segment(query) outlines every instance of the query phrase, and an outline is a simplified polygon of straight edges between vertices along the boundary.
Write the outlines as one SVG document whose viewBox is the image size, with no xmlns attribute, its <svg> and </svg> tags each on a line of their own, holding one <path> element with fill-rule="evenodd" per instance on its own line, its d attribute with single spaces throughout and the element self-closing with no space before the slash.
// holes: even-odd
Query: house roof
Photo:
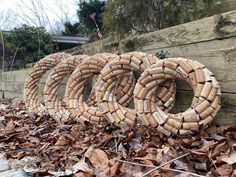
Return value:
<svg viewBox="0 0 236 177">
<path fill-rule="evenodd" d="M 52 35 L 51 37 L 53 41 L 53 42 L 62 43 L 78 44 L 84 44 L 89 41 L 89 38 L 88 37 L 84 37 L 70 36 L 53 35 Z"/>
</svg>

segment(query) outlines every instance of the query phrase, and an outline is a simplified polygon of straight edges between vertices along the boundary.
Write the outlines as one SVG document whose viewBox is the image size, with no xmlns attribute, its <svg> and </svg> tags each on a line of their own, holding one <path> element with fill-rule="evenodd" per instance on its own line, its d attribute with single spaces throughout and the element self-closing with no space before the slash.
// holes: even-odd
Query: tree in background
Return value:
<svg viewBox="0 0 236 177">
<path fill-rule="evenodd" d="M 15 68 L 19 69 L 20 68 L 25 67 L 26 64 L 29 63 L 35 62 L 47 55 L 53 52 L 53 45 L 50 36 L 43 27 L 35 27 L 24 25 L 22 27 L 16 28 L 13 30 L 7 35 L 5 35 L 5 43 L 6 47 L 10 49 L 12 53 L 15 53 L 15 58 L 13 62 Z"/>
<path fill-rule="evenodd" d="M 121 37 L 128 34 L 133 33 L 140 33 L 149 32 L 160 29 L 184 23 L 201 18 L 208 16 L 213 14 L 209 14 L 211 8 L 221 1 L 221 0 L 164 0 L 130 0 L 126 1 L 122 0 L 108 0 L 106 4 L 104 13 L 103 14 L 103 23 L 106 31 L 116 36 Z"/>
<path fill-rule="evenodd" d="M 80 23 L 71 24 L 70 22 L 66 22 L 64 25 L 64 32 L 63 30 L 62 35 L 77 36 L 88 36 L 90 32 L 88 28 L 87 27 L 86 28 L 84 24 Z"/>
<path fill-rule="evenodd" d="M 90 0 L 88 1 L 83 1 L 79 3 L 79 9 L 77 12 L 81 24 L 83 24 L 90 32 L 94 32 L 98 28 L 100 30 L 102 30 L 103 25 L 103 21 L 101 15 L 104 11 L 105 3 L 105 1 L 95 0 Z"/>
</svg>

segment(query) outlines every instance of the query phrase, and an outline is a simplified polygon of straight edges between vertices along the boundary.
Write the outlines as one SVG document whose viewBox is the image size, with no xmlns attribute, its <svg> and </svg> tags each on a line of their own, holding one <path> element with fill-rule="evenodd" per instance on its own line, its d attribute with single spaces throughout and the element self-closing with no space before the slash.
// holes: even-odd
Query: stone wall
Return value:
<svg viewBox="0 0 236 177">
<path fill-rule="evenodd" d="M 122 53 L 136 50 L 154 54 L 161 51 L 168 51 L 168 56 L 171 57 L 179 57 L 178 56 L 197 60 L 205 64 L 215 75 L 219 81 L 222 88 L 222 108 L 217 117 L 216 123 L 223 124 L 236 124 L 236 54 L 236 11 L 229 11 L 231 12 L 221 14 L 184 24 L 157 31 L 136 36 L 131 36 L 121 40 L 117 40 L 110 38 L 88 44 L 68 50 L 66 51 L 73 54 L 82 54 L 82 53 L 91 55 L 95 53 L 107 51 L 107 52 Z M 11 97 L 22 97 L 23 83 L 28 72 L 28 70 L 20 70 L 22 71 L 6 72 L 1 74 L 0 77 L 1 89 L 0 87 L 1 94 L 0 96 Z M 184 111 L 190 104 L 193 93 L 191 88 L 187 84 L 182 81 L 178 81 L 178 91 L 176 105 L 174 111 Z M 41 83 L 41 88 L 45 81 L 45 77 Z M 42 89 L 40 91 L 40 95 L 42 95 Z"/>
</svg>

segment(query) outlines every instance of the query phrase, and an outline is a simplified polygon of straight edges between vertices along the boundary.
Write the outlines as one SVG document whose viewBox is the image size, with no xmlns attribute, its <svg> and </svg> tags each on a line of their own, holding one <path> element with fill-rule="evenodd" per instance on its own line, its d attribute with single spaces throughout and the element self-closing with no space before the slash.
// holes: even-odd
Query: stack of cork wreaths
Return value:
<svg viewBox="0 0 236 177">
<path fill-rule="evenodd" d="M 200 126 L 207 127 L 213 120 L 220 108 L 220 87 L 212 72 L 202 64 L 196 61 L 180 58 L 171 58 L 160 60 L 153 55 L 140 52 L 125 53 L 127 54 L 118 55 L 107 53 L 102 53 L 91 56 L 83 55 L 72 56 L 64 53 L 59 53 L 48 56 L 41 60 L 34 66 L 25 82 L 24 93 L 26 104 L 29 110 L 42 115 L 49 114 L 54 117 L 57 122 L 66 122 L 73 120 L 80 122 L 86 121 L 100 124 L 111 123 L 118 125 L 122 123 L 132 125 L 138 122 L 155 127 L 164 134 L 168 136 L 172 134 L 187 134 L 198 130 Z M 181 113 L 175 114 L 168 113 L 174 105 L 176 90 L 175 79 L 180 79 L 184 80 L 193 88 L 194 94 L 191 106 L 185 111 Z M 48 77 L 44 90 L 44 99 L 45 105 L 39 102 L 38 93 L 40 80 L 46 72 L 53 68 Z M 64 77 L 71 74 L 67 82 L 64 100 L 58 98 L 59 87 Z M 85 89 L 92 78 L 92 89 L 85 100 Z M 134 72 L 143 72 L 135 83 Z M 134 100 L 134 109 L 128 107 L 132 99 Z"/>
</svg>

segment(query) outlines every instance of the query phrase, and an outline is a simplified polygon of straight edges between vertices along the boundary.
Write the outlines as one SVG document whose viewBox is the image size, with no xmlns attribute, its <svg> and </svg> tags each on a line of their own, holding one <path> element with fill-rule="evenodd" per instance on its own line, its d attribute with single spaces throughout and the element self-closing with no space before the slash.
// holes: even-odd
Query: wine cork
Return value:
<svg viewBox="0 0 236 177">
<path fill-rule="evenodd" d="M 202 103 L 195 107 L 195 109 L 199 115 L 201 113 L 210 106 L 210 103 L 206 100 L 202 102 Z"/>
<path fill-rule="evenodd" d="M 168 92 L 161 98 L 162 102 L 166 103 L 169 99 L 170 97 L 171 99 L 172 94 L 169 92 Z M 165 105 L 165 104 L 164 103 L 164 105 Z"/>
<path fill-rule="evenodd" d="M 124 120 L 124 124 L 125 123 L 128 125 L 133 125 L 135 122 L 134 121 L 127 118 Z"/>
<path fill-rule="evenodd" d="M 178 134 L 178 129 L 177 129 L 166 123 L 165 122 L 164 127 L 165 129 L 175 134 Z"/>
<path fill-rule="evenodd" d="M 152 127 L 154 127 L 158 126 L 158 124 L 154 118 L 153 117 L 151 113 L 146 113 L 145 115 L 148 121 Z"/>
<path fill-rule="evenodd" d="M 89 120 L 86 121 L 89 122 L 95 122 L 99 124 L 100 124 L 100 118 L 95 116 L 91 116 Z M 82 116 L 81 115 L 81 117 L 82 117 Z"/>
<path fill-rule="evenodd" d="M 140 92 L 137 97 L 140 99 L 146 98 L 145 97 L 147 94 L 149 90 L 145 87 L 144 86 Z"/>
<path fill-rule="evenodd" d="M 196 87 L 194 95 L 195 97 L 199 97 L 201 94 L 202 90 L 204 86 L 204 84 L 197 84 L 197 87 Z"/>
<path fill-rule="evenodd" d="M 160 117 L 165 123 L 167 121 L 168 117 L 168 115 L 163 111 L 159 108 L 157 108 L 157 113 L 159 118 Z"/>
<path fill-rule="evenodd" d="M 125 59 L 121 58 L 119 62 L 119 64 L 128 65 L 129 65 L 130 60 Z"/>
<path fill-rule="evenodd" d="M 136 113 L 133 113 L 128 111 L 125 116 L 134 121 L 135 121 L 137 117 Z"/>
<path fill-rule="evenodd" d="M 116 113 L 121 121 L 124 121 L 126 118 L 122 111 L 119 109 L 115 111 L 117 112 Z"/>
<path fill-rule="evenodd" d="M 110 91 L 106 91 L 103 98 L 103 101 L 108 101 L 110 95 Z"/>
<path fill-rule="evenodd" d="M 155 87 L 155 85 L 156 87 L 158 83 L 154 80 L 150 82 L 145 85 L 145 87 L 149 90 Z"/>
<path fill-rule="evenodd" d="M 141 60 L 137 57 L 132 56 L 131 58 L 131 62 L 133 62 L 137 64 L 138 65 L 140 65 L 142 61 L 143 60 Z"/>
<path fill-rule="evenodd" d="M 208 101 L 212 102 L 214 99 L 217 93 L 218 89 L 218 87 L 212 87 L 210 92 L 207 98 Z"/>
<path fill-rule="evenodd" d="M 204 83 L 205 81 L 205 77 L 204 72 L 200 69 L 199 69 L 195 71 L 195 74 L 197 83 Z"/>
<path fill-rule="evenodd" d="M 162 87 L 160 91 L 157 93 L 157 97 L 161 99 L 162 99 L 164 95 L 168 92 L 168 89 L 164 87 Z"/>
<path fill-rule="evenodd" d="M 180 129 L 179 132 L 180 135 L 190 135 L 194 133 L 190 130 Z"/>
<path fill-rule="evenodd" d="M 187 74 L 191 72 L 192 70 L 193 72 L 193 68 L 189 65 L 188 65 L 187 61 L 180 61 L 179 64 Z"/>
<path fill-rule="evenodd" d="M 134 95 L 138 95 L 141 91 L 143 87 L 143 86 L 138 83 L 137 82 L 134 90 Z"/>
<path fill-rule="evenodd" d="M 179 122 L 182 123 L 183 121 L 183 117 L 182 113 L 173 114 L 169 113 L 169 118 L 174 119 Z"/>
<path fill-rule="evenodd" d="M 153 80 L 151 76 L 150 75 L 146 77 L 145 78 L 140 80 L 140 83 L 144 86 Z"/>
<path fill-rule="evenodd" d="M 123 97 L 118 100 L 118 102 L 122 105 L 123 105 L 128 102 L 126 101 L 128 100 L 132 97 L 131 96 L 127 94 L 126 93 Z M 112 101 L 112 99 L 108 100 L 111 101 Z M 111 98 L 112 98 L 112 97 L 111 96 Z"/>
<path fill-rule="evenodd" d="M 139 70 L 141 67 L 137 64 L 132 61 L 131 61 L 130 65 L 133 69 L 134 70 Z"/>
<path fill-rule="evenodd" d="M 219 85 L 219 83 L 214 76 L 211 76 L 212 83 L 213 87 L 218 87 Z"/>
<path fill-rule="evenodd" d="M 115 124 L 119 124 L 121 121 L 115 111 L 114 113 L 113 111 L 112 115 L 115 121 Z"/>
<path fill-rule="evenodd" d="M 216 117 L 217 112 L 220 110 L 221 106 L 219 104 L 214 111 L 211 116 L 214 117 Z"/>
<path fill-rule="evenodd" d="M 98 106 L 99 111 L 103 113 L 105 113 L 109 112 L 108 105 L 106 102 L 102 102 L 104 103 L 100 103 Z M 87 111 L 91 114 L 91 112 L 94 116 L 95 113 L 92 111 Z"/>
<path fill-rule="evenodd" d="M 143 103 L 145 104 L 143 104 L 144 108 L 143 112 L 145 112 L 146 113 L 151 111 L 150 103 L 151 105 L 150 101 L 146 100 L 145 99 Z"/>
<path fill-rule="evenodd" d="M 151 75 L 154 81 L 155 80 L 160 80 L 158 79 L 164 78 L 165 74 L 163 73 L 159 73 L 161 74 L 153 74 Z"/>
<path fill-rule="evenodd" d="M 182 77 L 187 78 L 189 76 L 187 72 L 180 66 L 176 68 L 176 70 Z M 178 75 L 177 76 L 178 78 Z"/>
<path fill-rule="evenodd" d="M 144 111 L 144 104 L 143 100 L 137 100 L 136 103 L 135 107 L 137 104 L 137 109 L 139 113 L 145 112 Z"/>
<path fill-rule="evenodd" d="M 208 117 L 204 119 L 199 122 L 199 125 L 202 125 L 203 127 L 207 126 L 213 121 L 213 117 L 212 116 L 208 116 Z"/>
<path fill-rule="evenodd" d="M 115 110 L 113 103 L 114 102 L 108 102 L 108 104 L 109 112 L 113 113 Z"/>
<path fill-rule="evenodd" d="M 155 119 L 159 126 L 160 125 L 161 125 L 165 123 L 165 122 L 161 115 L 157 112 L 153 112 L 152 115 L 154 119 Z"/>
<path fill-rule="evenodd" d="M 217 109 L 216 108 L 220 103 L 220 97 L 218 96 L 216 96 L 211 104 L 211 106 L 213 109 Z"/>
<path fill-rule="evenodd" d="M 204 68 L 203 70 L 205 78 L 205 82 L 211 82 L 212 80 L 212 76 L 211 78 L 212 74 L 207 68 Z"/>
<path fill-rule="evenodd" d="M 166 73 L 166 75 L 172 75 L 169 77 L 173 77 L 173 78 L 177 77 L 177 73 L 178 74 L 175 70 L 167 68 L 164 68 L 164 73 Z"/>
<path fill-rule="evenodd" d="M 189 72 L 189 78 L 192 86 L 196 86 L 197 84 L 196 77 L 195 76 L 195 72 L 191 72 L 190 74 Z"/>
<path fill-rule="evenodd" d="M 147 71 L 152 75 L 155 74 L 159 74 L 164 72 L 164 71 L 163 67 L 159 67 L 155 68 L 152 68 Z"/>
<path fill-rule="evenodd" d="M 181 129 L 182 125 L 182 123 L 177 121 L 174 119 L 169 118 L 167 121 L 167 124 L 172 126 L 173 127 L 177 129 Z"/>
<path fill-rule="evenodd" d="M 164 66 L 172 70 L 176 70 L 176 69 L 178 66 L 178 64 L 172 61 L 173 62 L 166 60 L 164 62 Z"/>
<path fill-rule="evenodd" d="M 175 99 L 171 97 L 165 102 L 164 106 L 167 107 L 168 107 L 173 104 L 174 100 Z"/>
<path fill-rule="evenodd" d="M 212 84 L 209 82 L 205 82 L 204 87 L 203 85 L 202 91 L 200 95 L 201 97 L 206 98 L 207 98 L 212 88 Z"/>
<path fill-rule="evenodd" d="M 221 90 L 219 86 L 218 88 L 217 92 L 217 96 L 221 96 L 222 92 L 221 94 Z"/>
<path fill-rule="evenodd" d="M 196 63 L 192 60 L 187 60 L 188 65 L 190 65 L 193 69 L 195 71 L 199 69 L 201 69 L 201 67 Z"/>
<path fill-rule="evenodd" d="M 210 115 L 214 112 L 214 109 L 212 107 L 208 107 L 207 109 L 203 111 L 200 115 L 201 119 L 204 119 Z"/>
<path fill-rule="evenodd" d="M 182 115 L 184 119 L 184 122 L 195 122 L 200 120 L 200 118 L 196 111 L 194 109 L 190 109 L 190 110 L 183 112 Z"/>
<path fill-rule="evenodd" d="M 138 113 L 138 118 L 143 121 L 141 122 L 146 126 L 150 125 L 150 123 L 147 118 L 145 114 L 141 113 Z"/>
<path fill-rule="evenodd" d="M 111 113 L 109 112 L 107 112 L 106 114 L 106 118 L 107 117 L 109 122 L 112 123 L 116 122 L 115 121 Z"/>
<path fill-rule="evenodd" d="M 165 130 L 162 126 L 158 126 L 157 129 L 158 131 L 162 133 L 168 137 L 171 135 L 171 132 L 166 129 Z"/>
<path fill-rule="evenodd" d="M 183 123 L 183 129 L 189 130 L 198 131 L 199 127 L 198 122 L 189 122 L 187 123 Z"/>
</svg>

